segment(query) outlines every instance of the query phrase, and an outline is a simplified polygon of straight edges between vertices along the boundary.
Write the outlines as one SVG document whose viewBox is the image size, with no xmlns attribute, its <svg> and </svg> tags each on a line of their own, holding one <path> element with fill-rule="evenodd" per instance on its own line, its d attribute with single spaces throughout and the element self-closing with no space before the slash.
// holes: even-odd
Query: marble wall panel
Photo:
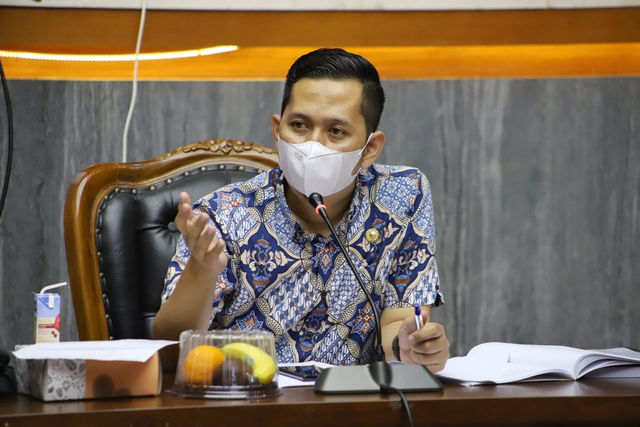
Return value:
<svg viewBox="0 0 640 427">
<path fill-rule="evenodd" d="M 446 304 L 433 312 L 433 319 L 444 324 L 452 344 L 452 354 L 463 354 L 476 344 L 490 340 L 585 347 L 640 346 L 640 312 L 636 308 L 640 302 L 640 79 L 634 78 L 596 79 L 389 81 L 384 84 L 389 99 L 380 125 L 389 138 L 380 162 L 415 165 L 427 173 L 432 187 L 437 233 L 438 257 Z M 10 81 L 16 134 L 13 171 L 7 205 L 0 221 L 0 339 L 10 346 L 31 342 L 33 332 L 32 293 L 48 283 L 66 280 L 62 214 L 66 190 L 75 173 L 92 163 L 121 160 L 121 139 L 132 84 L 121 82 Z M 183 143 L 218 137 L 241 139 L 270 145 L 269 116 L 279 112 L 282 82 L 141 82 L 129 137 L 129 160 L 141 160 L 160 155 Z M 78 338 L 69 290 L 63 289 L 63 339 Z M 6 141 L 6 120 L 0 119 L 0 140 Z M 5 148 L 0 156 L 4 173 Z"/>
</svg>

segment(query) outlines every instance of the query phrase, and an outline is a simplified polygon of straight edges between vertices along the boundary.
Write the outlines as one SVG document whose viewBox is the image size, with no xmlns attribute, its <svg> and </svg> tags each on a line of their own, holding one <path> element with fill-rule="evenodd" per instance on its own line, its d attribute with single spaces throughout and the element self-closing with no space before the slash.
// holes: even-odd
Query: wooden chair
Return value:
<svg viewBox="0 0 640 427">
<path fill-rule="evenodd" d="M 187 191 L 194 201 L 229 183 L 245 181 L 262 172 L 278 165 L 277 153 L 273 149 L 240 141 L 219 139 L 186 145 L 154 159 L 136 163 L 108 163 L 91 166 L 80 172 L 71 183 L 66 199 L 64 217 L 66 251 L 70 284 L 80 340 L 99 340 L 133 338 L 152 338 L 152 326 L 155 315 L 159 309 L 166 271 L 180 235 L 173 221 L 177 212 L 180 191 Z"/>
</svg>

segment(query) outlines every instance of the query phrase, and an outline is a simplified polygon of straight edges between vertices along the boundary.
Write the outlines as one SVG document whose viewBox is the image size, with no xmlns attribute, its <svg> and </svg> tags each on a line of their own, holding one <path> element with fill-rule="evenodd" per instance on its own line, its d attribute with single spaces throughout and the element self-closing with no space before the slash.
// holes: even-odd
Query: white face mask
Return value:
<svg viewBox="0 0 640 427">
<path fill-rule="evenodd" d="M 312 193 L 316 192 L 325 197 L 332 195 L 342 190 L 354 181 L 357 174 L 351 173 L 360 160 L 362 154 L 371 139 L 372 133 L 363 148 L 359 150 L 350 152 L 341 152 L 330 149 L 315 141 L 309 141 L 297 144 L 290 144 L 284 141 L 278 135 L 279 163 L 287 182 L 294 188 L 308 197 Z"/>
</svg>

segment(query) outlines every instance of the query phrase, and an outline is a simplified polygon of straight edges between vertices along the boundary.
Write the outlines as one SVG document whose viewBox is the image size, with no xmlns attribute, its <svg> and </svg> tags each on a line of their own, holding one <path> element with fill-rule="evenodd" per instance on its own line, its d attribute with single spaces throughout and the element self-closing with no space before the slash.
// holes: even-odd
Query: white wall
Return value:
<svg viewBox="0 0 640 427">
<path fill-rule="evenodd" d="M 371 10 L 375 11 L 390 10 L 479 10 L 502 9 L 541 9 L 584 8 L 600 8 L 640 6 L 640 0 L 326 0 L 322 1 L 312 0 L 271 0 L 267 2 L 263 0 L 183 0 L 179 1 L 171 0 L 147 0 L 147 9 L 206 10 Z M 130 9 L 136 9 L 141 7 L 143 0 L 45 0 L 38 2 L 31 0 L 0 0 L 0 5 L 7 6 L 32 7 L 97 8 Z"/>
</svg>

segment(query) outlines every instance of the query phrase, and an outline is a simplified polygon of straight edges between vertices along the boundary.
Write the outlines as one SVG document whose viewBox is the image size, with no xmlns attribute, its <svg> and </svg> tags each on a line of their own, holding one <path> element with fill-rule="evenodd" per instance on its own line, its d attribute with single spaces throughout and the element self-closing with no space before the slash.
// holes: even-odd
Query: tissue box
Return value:
<svg viewBox="0 0 640 427">
<path fill-rule="evenodd" d="M 114 361 L 59 359 L 16 359 L 16 372 L 18 391 L 46 401 L 51 401 L 153 395 L 158 395 L 161 390 L 162 373 L 158 355 L 157 353 L 146 362 Z"/>
<path fill-rule="evenodd" d="M 158 349 L 173 343 L 169 341 L 131 340 L 101 341 L 44 343 L 21 347 L 14 352 L 16 359 L 16 375 L 18 391 L 46 401 L 52 401 L 151 395 L 158 395 L 161 390 L 162 374 Z"/>
</svg>

